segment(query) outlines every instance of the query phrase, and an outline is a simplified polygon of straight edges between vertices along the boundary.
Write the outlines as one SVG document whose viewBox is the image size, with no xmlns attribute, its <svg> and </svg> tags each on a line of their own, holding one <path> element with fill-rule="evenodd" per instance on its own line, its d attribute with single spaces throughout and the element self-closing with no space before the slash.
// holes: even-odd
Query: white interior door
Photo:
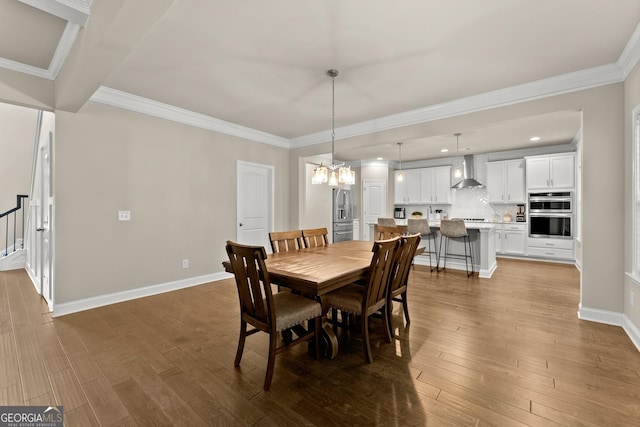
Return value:
<svg viewBox="0 0 640 427">
<path fill-rule="evenodd" d="M 238 161 L 237 214 L 237 239 L 239 243 L 264 246 L 268 251 L 270 248 L 268 233 L 271 229 L 273 214 L 273 166 L 242 162 Z"/>
<path fill-rule="evenodd" d="M 363 183 L 363 189 L 362 193 L 363 197 L 363 221 L 362 230 L 363 240 L 372 240 L 372 232 L 373 226 L 377 221 L 378 217 L 384 216 L 386 209 L 386 181 L 382 180 L 365 180 Z"/>
<path fill-rule="evenodd" d="M 47 302 L 51 309 L 53 306 L 53 289 L 50 258 L 51 256 L 51 240 L 52 218 L 53 209 L 52 204 L 52 199 L 50 195 L 50 150 L 52 138 L 52 134 L 50 133 L 46 136 L 47 140 L 41 146 L 40 150 L 41 180 L 41 198 L 40 202 L 41 212 L 41 221 L 38 225 L 38 231 L 40 235 L 40 245 L 41 250 L 39 252 L 40 258 L 38 262 L 40 266 L 40 292 Z"/>
</svg>

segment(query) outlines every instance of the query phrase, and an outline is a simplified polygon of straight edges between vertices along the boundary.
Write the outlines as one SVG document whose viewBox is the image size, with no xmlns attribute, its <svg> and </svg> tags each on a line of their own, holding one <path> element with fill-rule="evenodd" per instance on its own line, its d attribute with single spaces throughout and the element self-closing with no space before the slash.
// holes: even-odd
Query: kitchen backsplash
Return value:
<svg viewBox="0 0 640 427">
<path fill-rule="evenodd" d="M 475 188 L 473 189 L 464 189 L 452 190 L 452 205 L 410 205 L 406 206 L 406 214 L 409 218 L 412 212 L 417 211 L 422 212 L 425 217 L 428 217 L 430 207 L 434 214 L 436 209 L 442 210 L 447 213 L 450 218 L 481 218 L 487 220 L 494 220 L 501 221 L 505 214 L 509 212 L 515 222 L 515 217 L 517 206 L 508 204 L 489 204 L 486 188 Z"/>
</svg>

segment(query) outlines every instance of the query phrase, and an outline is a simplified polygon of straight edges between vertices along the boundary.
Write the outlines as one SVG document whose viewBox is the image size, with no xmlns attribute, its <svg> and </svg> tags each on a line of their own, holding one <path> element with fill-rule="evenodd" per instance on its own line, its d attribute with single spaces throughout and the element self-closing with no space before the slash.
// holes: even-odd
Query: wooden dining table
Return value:
<svg viewBox="0 0 640 427">
<path fill-rule="evenodd" d="M 268 270 L 271 283 L 291 289 L 305 295 L 321 298 L 324 294 L 359 280 L 366 278 L 372 255 L 373 241 L 352 240 L 311 248 L 305 248 L 293 251 L 269 254 L 265 262 Z M 328 358 L 333 358 L 337 355 L 338 347 L 337 338 L 326 320 L 326 307 L 323 311 L 322 327 L 323 331 L 323 340 L 325 344 L 325 353 Z M 229 261 L 223 263 L 226 271 L 233 273 Z M 419 248 L 418 254 L 425 248 Z"/>
<path fill-rule="evenodd" d="M 265 262 L 268 270 L 271 283 L 282 286 L 312 297 L 319 297 L 333 290 L 365 278 L 372 258 L 372 252 L 373 242 L 355 240 L 335 243 L 323 246 L 269 254 Z M 337 337 L 327 322 L 326 309 L 323 310 L 322 329 L 323 340 L 325 345 L 325 353 L 328 358 L 333 358 L 337 355 L 338 347 Z M 227 272 L 233 273 L 230 263 L 226 261 L 222 263 Z"/>
</svg>

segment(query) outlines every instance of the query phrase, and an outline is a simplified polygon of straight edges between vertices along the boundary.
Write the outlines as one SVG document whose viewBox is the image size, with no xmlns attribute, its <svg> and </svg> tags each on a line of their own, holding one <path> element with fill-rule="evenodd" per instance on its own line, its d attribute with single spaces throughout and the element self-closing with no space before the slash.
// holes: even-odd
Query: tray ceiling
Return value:
<svg viewBox="0 0 640 427">
<path fill-rule="evenodd" d="M 628 59 L 637 51 L 640 2 L 592 0 L 587 8 L 583 0 L 516 2 L 509 0 L 453 0 L 444 2 L 408 0 L 399 4 L 385 0 L 299 2 L 295 0 L 273 0 L 265 4 L 250 2 L 166 0 L 126 0 L 116 3 L 105 0 L 0 0 L 0 62 L 0 66 L 23 64 L 22 72 L 44 70 L 42 77 L 54 80 L 78 33 L 73 64 L 65 71 L 89 89 L 84 104 L 97 89 L 130 95 L 167 111 L 166 115 L 197 114 L 196 121 L 209 120 L 231 129 L 245 129 L 292 147 L 326 141 L 331 123 L 331 82 L 324 72 L 331 67 L 341 70 L 336 82 L 336 138 L 341 139 L 360 132 L 377 132 L 384 125 L 403 126 L 414 116 L 429 121 L 429 110 L 473 99 L 470 109 L 490 108 L 491 96 L 516 93 L 504 103 L 623 80 Z M 472 140 L 475 129 L 451 129 L 451 134 L 440 134 L 443 144 L 456 131 L 464 132 L 460 143 L 492 147 L 500 141 L 516 140 L 530 128 L 537 126 L 549 129 L 549 143 L 575 137 L 576 111 L 504 125 L 512 134 L 497 131 L 498 124 L 486 126 L 487 140 L 476 143 Z M 413 144 L 439 145 L 410 137 L 405 148 L 409 159 Z M 346 160 L 370 156 L 337 149 Z M 375 143 L 397 148 L 394 139 Z M 64 96 L 64 88 L 57 88 L 56 97 Z"/>
</svg>

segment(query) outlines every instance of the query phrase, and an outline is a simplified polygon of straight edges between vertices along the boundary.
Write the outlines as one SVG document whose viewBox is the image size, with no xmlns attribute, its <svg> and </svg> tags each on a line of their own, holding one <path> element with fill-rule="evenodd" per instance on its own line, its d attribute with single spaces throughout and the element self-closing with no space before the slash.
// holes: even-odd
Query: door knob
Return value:
<svg viewBox="0 0 640 427">
<path fill-rule="evenodd" d="M 243 223 L 239 223 L 239 226 L 242 227 L 243 225 Z"/>
<path fill-rule="evenodd" d="M 44 231 L 44 228 L 36 228 L 36 231 L 39 232 Z"/>
</svg>

